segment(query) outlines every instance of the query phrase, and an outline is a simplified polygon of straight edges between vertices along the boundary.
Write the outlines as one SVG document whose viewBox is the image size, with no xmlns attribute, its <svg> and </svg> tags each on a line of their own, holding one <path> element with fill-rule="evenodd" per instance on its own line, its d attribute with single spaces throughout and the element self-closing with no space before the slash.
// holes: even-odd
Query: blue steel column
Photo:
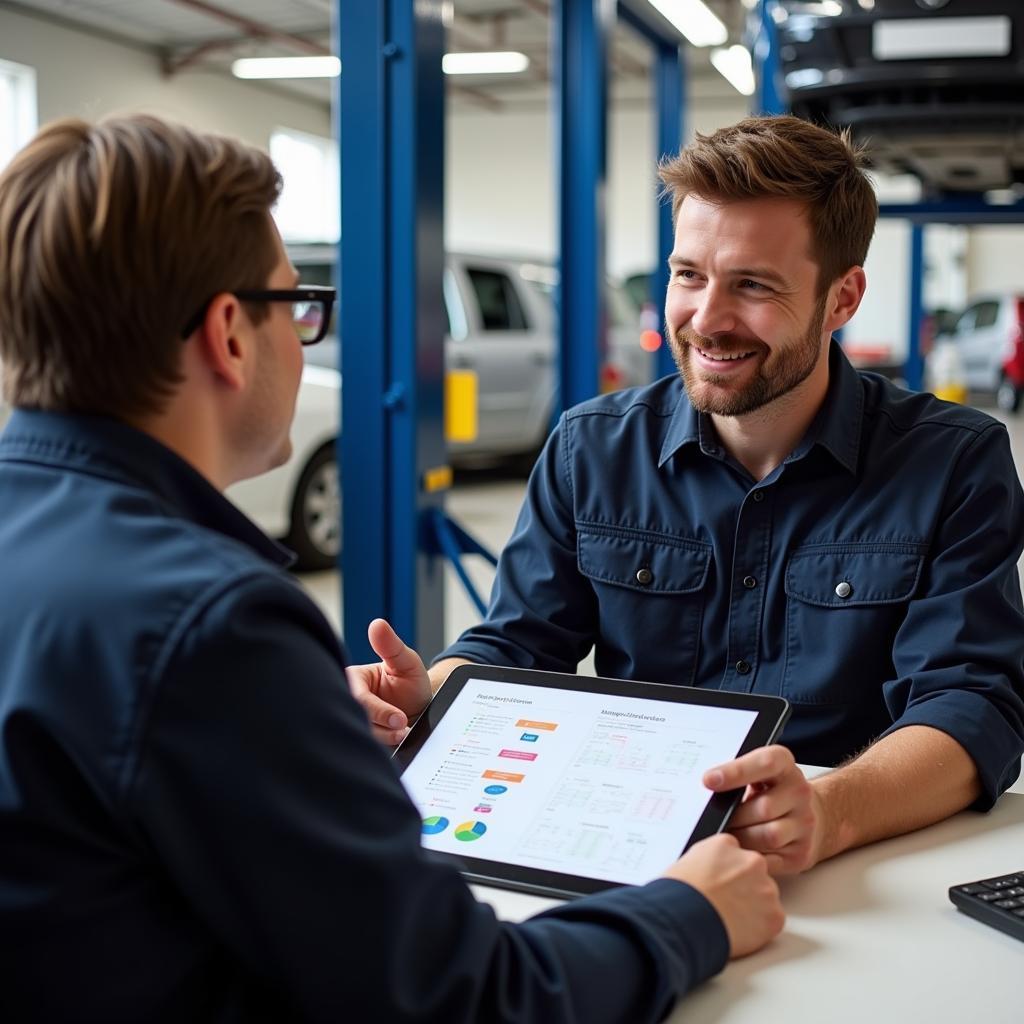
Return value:
<svg viewBox="0 0 1024 1024">
<path fill-rule="evenodd" d="M 682 146 L 684 135 L 685 71 L 685 59 L 682 47 L 661 42 L 655 46 L 655 74 L 657 110 L 657 160 L 676 154 Z M 669 279 L 667 260 L 674 247 L 674 229 L 671 202 L 667 197 L 658 204 L 658 249 L 651 288 L 653 301 L 659 311 L 663 310 Z M 657 355 L 657 373 L 659 377 L 674 373 L 676 369 L 666 333 Z"/>
<path fill-rule="evenodd" d="M 443 559 L 428 550 L 430 510 L 443 504 L 439 493 L 427 493 L 422 484 L 425 470 L 445 463 L 443 433 L 443 157 L 444 93 L 441 69 L 444 39 L 440 0 L 382 0 L 378 3 L 338 3 L 336 9 L 337 48 L 343 67 L 337 108 L 342 172 L 341 304 L 342 434 L 340 453 L 343 487 L 343 623 L 346 643 L 356 662 L 374 658 L 366 640 L 366 626 L 375 615 L 388 618 L 406 641 L 429 657 L 443 646 Z"/>
<path fill-rule="evenodd" d="M 555 7 L 555 40 L 556 150 L 558 162 L 560 271 L 558 293 L 560 350 L 558 407 L 561 411 L 597 394 L 600 353 L 605 349 L 606 319 L 604 315 L 603 284 L 605 273 L 604 214 L 607 133 L 606 128 L 607 79 L 606 52 L 614 6 L 613 0 L 557 0 Z"/>
<path fill-rule="evenodd" d="M 910 266 L 910 276 L 908 300 L 908 338 L 907 355 L 904 372 L 908 388 L 915 391 L 921 390 L 923 381 L 923 359 L 920 347 L 920 341 L 923 313 L 924 228 L 922 224 L 914 223 L 911 225 Z"/>
<path fill-rule="evenodd" d="M 778 79 L 781 69 L 777 34 L 773 17 L 773 10 L 776 5 L 774 0 L 760 0 L 760 22 L 752 53 L 755 69 L 757 86 L 755 94 L 757 113 L 767 115 L 786 113 L 788 108 L 778 89 Z"/>
</svg>

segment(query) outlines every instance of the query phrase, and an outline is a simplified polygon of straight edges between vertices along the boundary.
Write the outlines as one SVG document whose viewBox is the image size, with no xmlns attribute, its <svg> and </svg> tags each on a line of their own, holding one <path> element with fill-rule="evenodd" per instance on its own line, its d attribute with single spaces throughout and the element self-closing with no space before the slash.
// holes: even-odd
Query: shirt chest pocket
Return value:
<svg viewBox="0 0 1024 1024">
<path fill-rule="evenodd" d="M 786 661 L 783 680 L 783 695 L 797 702 L 809 704 L 844 704 L 882 700 L 882 684 L 893 677 L 892 648 L 908 604 L 918 587 L 924 556 L 917 545 L 810 545 L 796 550 L 789 559 L 785 573 L 786 611 Z"/>
<path fill-rule="evenodd" d="M 589 579 L 597 598 L 600 645 L 617 671 L 634 678 L 688 684 L 692 682 L 697 663 L 705 591 L 711 563 L 712 546 L 701 542 L 640 531 L 618 532 L 611 529 L 577 524 L 577 556 L 579 571 Z"/>
</svg>

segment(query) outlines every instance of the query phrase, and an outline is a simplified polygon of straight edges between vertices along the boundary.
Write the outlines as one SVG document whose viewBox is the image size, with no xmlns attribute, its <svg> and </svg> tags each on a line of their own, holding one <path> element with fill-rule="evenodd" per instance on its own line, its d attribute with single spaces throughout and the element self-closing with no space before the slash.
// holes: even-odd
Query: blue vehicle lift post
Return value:
<svg viewBox="0 0 1024 1024">
<path fill-rule="evenodd" d="M 605 271 L 604 220 L 607 131 L 607 44 L 615 0 L 557 0 L 551 9 L 555 19 L 553 43 L 555 72 L 553 76 L 558 194 L 559 279 L 557 295 L 559 334 L 559 376 L 556 414 L 595 395 L 599 387 L 599 355 L 606 347 L 606 322 L 603 297 Z"/>
<path fill-rule="evenodd" d="M 444 94 L 441 66 L 445 40 L 441 4 L 403 0 L 357 3 L 337 1 L 335 9 L 335 45 L 344 66 L 335 107 L 341 152 L 342 228 L 339 257 L 341 289 L 341 365 L 344 388 L 340 465 L 344 487 L 342 572 L 344 637 L 355 662 L 376 660 L 366 640 L 366 626 L 376 615 L 387 618 L 407 643 L 429 658 L 443 647 L 444 572 L 433 531 L 433 510 L 443 507 L 443 490 L 449 478 L 443 435 L 444 312 L 442 307 Z"/>
</svg>

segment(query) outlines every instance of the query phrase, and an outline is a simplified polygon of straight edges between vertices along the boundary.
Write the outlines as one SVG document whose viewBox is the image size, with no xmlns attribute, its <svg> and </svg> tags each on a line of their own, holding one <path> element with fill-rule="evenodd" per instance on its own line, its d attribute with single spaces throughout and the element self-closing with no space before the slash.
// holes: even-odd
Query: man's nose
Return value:
<svg viewBox="0 0 1024 1024">
<path fill-rule="evenodd" d="M 735 331 L 737 322 L 734 305 L 728 293 L 722 288 L 710 284 L 701 290 L 690 324 L 691 328 L 704 337 L 712 337 L 716 335 Z"/>
</svg>

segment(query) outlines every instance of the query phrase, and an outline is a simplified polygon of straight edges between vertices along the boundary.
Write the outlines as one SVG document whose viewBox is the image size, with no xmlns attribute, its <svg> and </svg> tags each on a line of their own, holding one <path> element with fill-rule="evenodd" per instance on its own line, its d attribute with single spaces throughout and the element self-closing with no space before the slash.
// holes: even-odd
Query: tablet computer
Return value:
<svg viewBox="0 0 1024 1024">
<path fill-rule="evenodd" d="M 405 787 L 421 815 L 423 846 L 455 862 L 469 880 L 567 899 L 623 884 L 643 884 L 657 877 L 690 845 L 723 829 L 742 796 L 742 790 L 714 795 L 701 784 L 704 771 L 777 738 L 789 714 L 789 704 L 779 697 L 479 665 L 456 667 L 393 755 Z"/>
</svg>

